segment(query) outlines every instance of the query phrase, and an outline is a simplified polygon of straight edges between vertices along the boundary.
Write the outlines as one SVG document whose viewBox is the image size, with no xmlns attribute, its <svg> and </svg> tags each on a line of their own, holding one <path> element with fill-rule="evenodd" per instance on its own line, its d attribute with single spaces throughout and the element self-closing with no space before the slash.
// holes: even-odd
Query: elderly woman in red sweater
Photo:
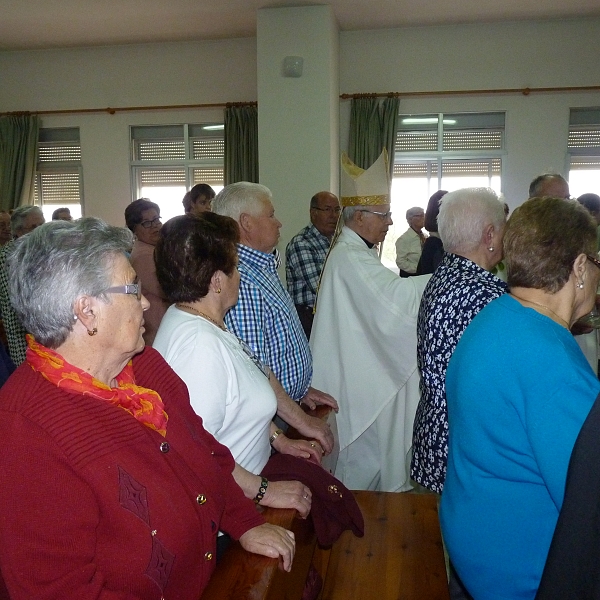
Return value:
<svg viewBox="0 0 600 600">
<path fill-rule="evenodd" d="M 289 571 L 294 552 L 293 533 L 266 523 L 230 476 L 235 464 L 229 451 L 206 432 L 190 405 L 186 387 L 155 350 L 143 348 L 144 312 L 148 306 L 135 272 L 124 253 L 131 244 L 131 233 L 88 217 L 74 223 L 52 222 L 21 238 L 9 260 L 10 296 L 18 315 L 29 332 L 27 358 L 0 391 L 0 409 L 4 445 L 11 450 L 0 455 L 0 569 L 12 599 L 198 600 L 214 568 L 217 531 L 223 528 L 249 551 L 281 558 Z"/>
</svg>

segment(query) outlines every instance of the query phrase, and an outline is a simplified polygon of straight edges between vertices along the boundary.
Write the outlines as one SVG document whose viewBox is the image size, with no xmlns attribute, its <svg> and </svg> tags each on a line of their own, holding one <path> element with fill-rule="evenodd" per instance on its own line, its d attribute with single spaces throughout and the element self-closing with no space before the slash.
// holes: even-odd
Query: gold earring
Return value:
<svg viewBox="0 0 600 600">
<path fill-rule="evenodd" d="M 222 290 L 221 289 L 220 287 L 216 289 L 216 293 L 219 294 L 220 294 Z"/>
<path fill-rule="evenodd" d="M 87 330 L 87 332 L 89 336 L 93 336 L 97 334 L 97 330 L 98 331 L 96 327 L 95 327 L 91 330 Z"/>
</svg>

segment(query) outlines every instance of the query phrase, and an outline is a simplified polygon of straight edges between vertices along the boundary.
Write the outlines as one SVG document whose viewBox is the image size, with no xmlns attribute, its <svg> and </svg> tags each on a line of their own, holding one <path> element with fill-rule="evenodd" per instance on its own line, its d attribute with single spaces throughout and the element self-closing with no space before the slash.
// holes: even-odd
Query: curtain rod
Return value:
<svg viewBox="0 0 600 600">
<path fill-rule="evenodd" d="M 533 93 L 577 92 L 592 91 L 600 91 L 600 86 L 578 86 L 574 87 L 563 87 L 515 88 L 493 89 L 459 90 L 433 91 L 411 92 L 364 93 L 352 94 L 341 94 L 340 99 L 351 99 L 386 97 L 404 97 L 437 96 L 469 95 L 492 94 L 514 94 L 518 93 L 527 96 Z"/>
<path fill-rule="evenodd" d="M 574 86 L 572 87 L 506 88 L 496 89 L 456 90 L 371 93 L 343 94 L 338 97 L 343 100 L 352 99 L 384 97 L 420 97 L 498 94 L 521 94 L 525 96 L 536 93 L 579 92 L 600 91 L 600 86 Z M 159 110 L 176 110 L 206 108 L 222 108 L 242 106 L 258 106 L 257 101 L 250 102 L 237 102 L 176 105 L 115 107 L 78 109 L 31 111 L 0 112 L 0 116 L 58 115 L 65 114 L 100 113 L 104 112 L 113 115 L 119 112 L 154 111 Z"/>
<path fill-rule="evenodd" d="M 19 116 L 42 115 L 77 114 L 84 113 L 98 113 L 105 112 L 112 115 L 118 112 L 152 111 L 157 110 L 174 110 L 204 108 L 223 108 L 243 106 L 257 106 L 257 102 L 230 102 L 226 103 L 200 104 L 176 105 L 154 106 L 140 106 L 95 108 L 81 109 L 48 110 L 36 111 L 27 111 L 1 112 L 0 116 Z"/>
</svg>

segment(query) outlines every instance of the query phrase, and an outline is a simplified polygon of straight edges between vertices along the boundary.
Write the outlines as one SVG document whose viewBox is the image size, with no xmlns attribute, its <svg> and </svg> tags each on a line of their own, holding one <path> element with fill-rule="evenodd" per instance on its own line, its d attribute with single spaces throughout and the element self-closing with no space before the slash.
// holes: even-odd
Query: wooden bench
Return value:
<svg viewBox="0 0 600 600">
<path fill-rule="evenodd" d="M 237 543 L 232 544 L 217 567 L 201 600 L 300 600 L 311 563 L 322 576 L 324 583 L 319 600 L 449 600 L 445 564 L 437 511 L 437 497 L 431 494 L 396 493 L 355 491 L 354 495 L 362 511 L 365 522 L 365 536 L 359 539 L 347 530 L 331 548 L 319 548 L 311 521 L 297 518 L 295 510 L 264 509 L 266 521 L 293 530 L 296 536 L 296 554 L 291 574 L 280 571 L 277 560 L 248 553 Z M 327 417 L 327 410 L 320 409 L 316 414 L 323 419 Z"/>
</svg>

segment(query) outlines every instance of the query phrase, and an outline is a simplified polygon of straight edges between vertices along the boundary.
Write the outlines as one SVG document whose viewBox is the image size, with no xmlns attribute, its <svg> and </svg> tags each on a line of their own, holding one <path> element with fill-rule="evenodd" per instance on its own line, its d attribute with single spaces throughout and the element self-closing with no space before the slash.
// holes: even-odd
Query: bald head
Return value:
<svg viewBox="0 0 600 600">
<path fill-rule="evenodd" d="M 544 174 L 537 177 L 531 182 L 529 189 L 529 197 L 551 197 L 567 199 L 570 197 L 569 185 L 565 179 L 559 174 L 552 173 L 548 174 Z"/>
</svg>

